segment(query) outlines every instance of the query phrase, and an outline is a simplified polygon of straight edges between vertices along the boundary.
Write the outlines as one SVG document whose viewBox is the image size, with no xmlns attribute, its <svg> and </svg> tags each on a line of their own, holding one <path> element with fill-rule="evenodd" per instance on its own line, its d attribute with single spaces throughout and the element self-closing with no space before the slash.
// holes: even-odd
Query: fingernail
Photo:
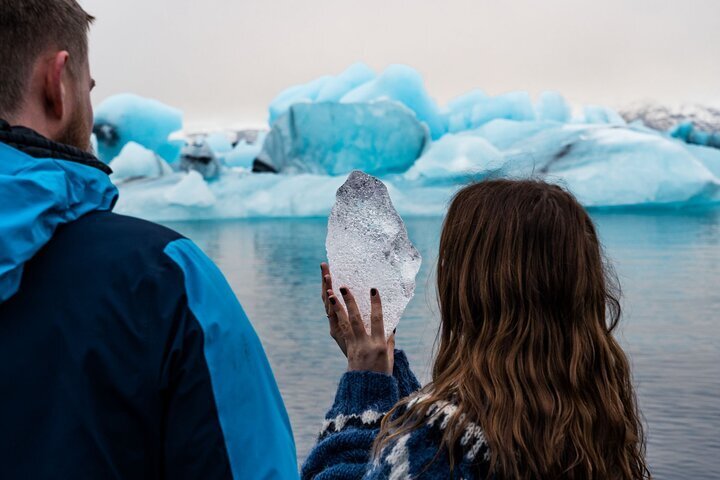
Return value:
<svg viewBox="0 0 720 480">
<path fill-rule="evenodd" d="M 371 296 L 375 297 L 376 296 L 378 292 L 377 293 L 377 289 L 373 288 L 371 290 Z"/>
<path fill-rule="evenodd" d="M 334 297 L 330 297 L 330 301 L 332 305 L 336 305 L 336 299 Z"/>
<path fill-rule="evenodd" d="M 345 296 L 346 294 L 347 296 L 348 290 L 344 287 L 340 288 L 340 290 L 341 294 Z"/>
</svg>

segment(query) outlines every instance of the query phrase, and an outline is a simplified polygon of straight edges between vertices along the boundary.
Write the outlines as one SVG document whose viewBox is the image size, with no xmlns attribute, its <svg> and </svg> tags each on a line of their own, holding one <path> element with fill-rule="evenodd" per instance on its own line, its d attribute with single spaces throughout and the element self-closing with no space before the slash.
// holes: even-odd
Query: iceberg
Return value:
<svg viewBox="0 0 720 480">
<path fill-rule="evenodd" d="M 475 106 L 480 103 L 484 102 L 489 98 L 487 94 L 481 90 L 474 90 L 465 94 L 450 101 L 444 111 L 449 133 L 456 133 L 471 128 L 472 122 L 472 113 Z"/>
<path fill-rule="evenodd" d="M 177 172 L 168 176 L 119 184 L 120 196 L 115 208 L 115 212 L 156 221 L 181 221 L 194 220 L 252 218 L 327 217 L 332 207 L 336 191 L 345 180 L 345 176 L 334 177 L 325 175 L 277 175 L 257 174 L 229 169 L 214 181 L 206 182 L 198 172 L 188 180 L 187 173 Z M 175 189 L 184 180 L 184 185 Z M 183 200 L 187 193 L 189 200 Z"/>
<path fill-rule="evenodd" d="M 193 207 L 206 208 L 211 206 L 216 202 L 216 198 L 199 172 L 191 170 L 176 184 L 167 190 L 165 194 L 165 198 L 169 204 L 185 207 Z"/>
<path fill-rule="evenodd" d="M 536 113 L 530 95 L 526 92 L 512 92 L 494 96 L 487 96 L 476 90 L 465 96 L 458 98 L 449 104 L 450 111 L 448 120 L 450 133 L 456 133 L 477 128 L 493 120 L 502 119 L 530 122 L 536 120 Z"/>
<path fill-rule="evenodd" d="M 213 132 L 204 136 L 203 140 L 216 156 L 221 156 L 230 152 L 233 150 L 233 146 L 227 134 L 223 132 Z"/>
<path fill-rule="evenodd" d="M 476 104 L 472 111 L 470 128 L 475 128 L 495 119 L 503 119 L 519 121 L 532 121 L 536 120 L 535 110 L 530 95 L 526 92 L 511 92 L 488 98 L 483 101 Z"/>
<path fill-rule="evenodd" d="M 183 125 L 183 114 L 178 110 L 155 100 L 145 98 L 131 94 L 120 94 L 108 98 L 95 109 L 95 117 L 93 130 L 98 142 L 97 152 L 100 159 L 107 163 L 113 160 L 122 150 L 127 143 L 134 142 L 156 153 L 166 161 L 171 163 L 178 158 L 183 141 L 169 139 L 171 134 L 182 129 Z"/>
<path fill-rule="evenodd" d="M 422 262 L 420 254 L 410 241 L 404 223 L 394 208 L 386 187 L 380 180 L 356 170 L 350 174 L 347 180 L 337 192 L 336 202 L 329 217 L 326 245 L 327 255 L 334 284 L 338 286 L 347 286 L 353 291 L 367 331 L 370 332 L 370 290 L 375 287 L 381 295 L 386 338 L 393 334 L 407 305 L 414 295 L 416 277 Z"/>
<path fill-rule="evenodd" d="M 485 139 L 474 136 L 460 134 L 454 135 L 448 134 L 433 144 L 427 152 L 422 156 L 418 160 L 404 176 L 407 180 L 437 185 L 442 184 L 460 184 L 484 178 L 500 171 L 505 164 L 505 157 L 491 144 Z"/>
<path fill-rule="evenodd" d="M 417 118 L 428 126 L 433 140 L 441 137 L 447 130 L 446 122 L 434 100 L 430 97 L 425 89 L 422 77 L 416 70 L 404 65 L 391 65 L 383 73 L 373 80 L 357 87 L 342 97 L 341 103 L 362 103 L 383 100 L 392 100 L 401 103 L 416 113 Z"/>
<path fill-rule="evenodd" d="M 626 123 L 622 116 L 621 116 L 614 110 L 608 107 L 593 105 L 586 105 L 583 110 L 584 118 L 584 123 L 597 124 L 623 125 Z"/>
<path fill-rule="evenodd" d="M 198 172 L 205 180 L 212 180 L 217 178 L 220 174 L 222 167 L 217 156 L 205 138 L 198 137 L 190 141 L 182 148 L 180 158 L 179 169 L 186 172 L 193 171 Z"/>
<path fill-rule="evenodd" d="M 115 182 L 126 181 L 141 178 L 155 178 L 170 174 L 174 171 L 165 161 L 152 151 L 134 142 L 130 142 L 125 145 L 120 153 L 109 165 L 113 172 L 111 179 Z"/>
<path fill-rule="evenodd" d="M 643 129 L 603 125 L 553 124 L 528 135 L 528 126 L 505 121 L 502 125 L 475 132 L 493 143 L 492 134 L 498 135 L 498 131 L 518 129 L 517 141 L 509 145 L 495 145 L 508 159 L 502 175 L 510 177 L 539 176 L 549 181 L 565 184 L 586 207 L 670 206 L 720 201 L 720 180 L 682 143 Z M 504 138 L 510 137 L 512 132 L 504 132 Z"/>
<path fill-rule="evenodd" d="M 225 165 L 233 167 L 240 167 L 251 171 L 255 159 L 260 155 L 266 136 L 264 133 L 260 139 L 254 143 L 249 143 L 245 140 L 240 140 L 232 150 L 221 155 L 223 161 Z"/>
<path fill-rule="evenodd" d="M 690 144 L 710 147 L 720 149 L 720 130 L 716 131 L 703 131 L 696 127 L 693 123 L 688 121 L 681 124 L 676 127 L 669 132 L 672 137 L 680 139 Z"/>
<path fill-rule="evenodd" d="M 269 107 L 269 124 L 271 125 L 292 106 L 299 103 L 310 103 L 314 101 L 325 84 L 333 78 L 329 76 L 323 76 L 306 84 L 294 86 L 280 93 L 271 103 Z"/>
<path fill-rule="evenodd" d="M 427 131 L 410 110 L 398 103 L 383 101 L 372 103 L 345 104 L 337 103 L 295 104 L 275 122 L 256 161 L 255 170 L 278 172 L 289 174 L 306 173 L 340 175 L 359 169 L 375 174 L 403 172 L 410 168 L 422 153 L 429 141 Z"/>
<path fill-rule="evenodd" d="M 563 96 L 559 92 L 549 91 L 541 93 L 536 104 L 536 111 L 538 120 L 545 121 L 554 121 L 564 123 L 570 122 L 572 112 L 571 108 Z"/>
<path fill-rule="evenodd" d="M 342 97 L 352 90 L 362 85 L 375 79 L 376 75 L 372 69 L 363 63 L 356 63 L 336 77 L 330 79 L 324 83 L 315 100 L 318 102 L 323 102 L 340 101 Z"/>
</svg>

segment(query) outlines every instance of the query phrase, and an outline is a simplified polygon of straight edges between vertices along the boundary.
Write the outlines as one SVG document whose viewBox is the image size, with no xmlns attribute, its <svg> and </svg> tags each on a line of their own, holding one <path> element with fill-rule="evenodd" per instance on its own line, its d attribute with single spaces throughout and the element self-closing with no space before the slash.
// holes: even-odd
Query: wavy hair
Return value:
<svg viewBox="0 0 720 480">
<path fill-rule="evenodd" d="M 490 450 L 490 472 L 506 479 L 636 479 L 651 478 L 644 458 L 645 441 L 627 357 L 613 335 L 620 319 L 619 287 L 612 269 L 605 262 L 592 219 L 569 192 L 541 181 L 488 180 L 463 188 L 453 199 L 442 230 L 437 270 L 437 288 L 441 319 L 431 380 L 418 401 L 403 400 L 384 418 L 374 451 L 377 456 L 390 441 L 420 427 L 434 402 L 451 400 L 459 406 L 443 433 L 441 451 L 447 452 L 452 469 L 455 451 L 467 421 L 481 425 Z"/>
</svg>

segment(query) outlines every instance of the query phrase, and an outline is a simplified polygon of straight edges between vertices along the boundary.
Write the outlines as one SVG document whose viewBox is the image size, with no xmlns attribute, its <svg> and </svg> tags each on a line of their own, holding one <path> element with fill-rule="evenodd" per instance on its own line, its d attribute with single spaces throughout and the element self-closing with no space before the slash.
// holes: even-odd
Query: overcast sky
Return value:
<svg viewBox="0 0 720 480">
<path fill-rule="evenodd" d="M 526 90 L 534 94 L 547 89 L 562 91 L 572 102 L 601 103 L 619 107 L 635 100 L 652 99 L 667 102 L 720 102 L 720 0 L 493 0 L 79 0 L 98 19 L 91 33 L 91 64 L 98 85 L 94 99 L 97 103 L 110 94 L 129 91 L 159 99 L 184 110 L 188 123 L 264 121 L 268 103 L 282 89 L 327 74 L 336 74 L 354 62 L 363 61 L 378 70 L 392 63 L 409 64 L 423 73 L 429 92 L 441 103 L 476 87 L 492 94 L 513 90 Z"/>
</svg>

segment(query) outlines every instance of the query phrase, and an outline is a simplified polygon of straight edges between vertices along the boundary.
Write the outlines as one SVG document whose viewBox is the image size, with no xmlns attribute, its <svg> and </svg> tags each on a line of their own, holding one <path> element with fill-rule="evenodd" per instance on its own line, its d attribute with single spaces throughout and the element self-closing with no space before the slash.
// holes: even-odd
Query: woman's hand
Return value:
<svg viewBox="0 0 720 480">
<path fill-rule="evenodd" d="M 336 342 L 345 356 L 347 357 L 347 353 L 345 341 L 341 334 L 337 316 L 334 309 L 331 304 L 329 298 L 333 295 L 332 286 L 332 279 L 330 273 L 329 267 L 327 263 L 321 263 L 322 285 L 322 297 L 330 327 L 330 335 Z"/>
<path fill-rule="evenodd" d="M 348 360 L 348 371 L 370 371 L 392 375 L 394 358 L 394 333 L 387 341 L 385 337 L 381 299 L 377 289 L 371 289 L 371 332 L 368 336 L 363 321 L 352 292 L 346 287 L 342 287 L 340 291 L 347 306 L 347 312 L 330 288 L 328 289 L 327 298 L 335 318 L 339 333 L 345 347 L 344 351 Z M 342 348 L 341 342 L 334 336 Z M 331 336 L 333 321 L 331 319 Z"/>
</svg>

